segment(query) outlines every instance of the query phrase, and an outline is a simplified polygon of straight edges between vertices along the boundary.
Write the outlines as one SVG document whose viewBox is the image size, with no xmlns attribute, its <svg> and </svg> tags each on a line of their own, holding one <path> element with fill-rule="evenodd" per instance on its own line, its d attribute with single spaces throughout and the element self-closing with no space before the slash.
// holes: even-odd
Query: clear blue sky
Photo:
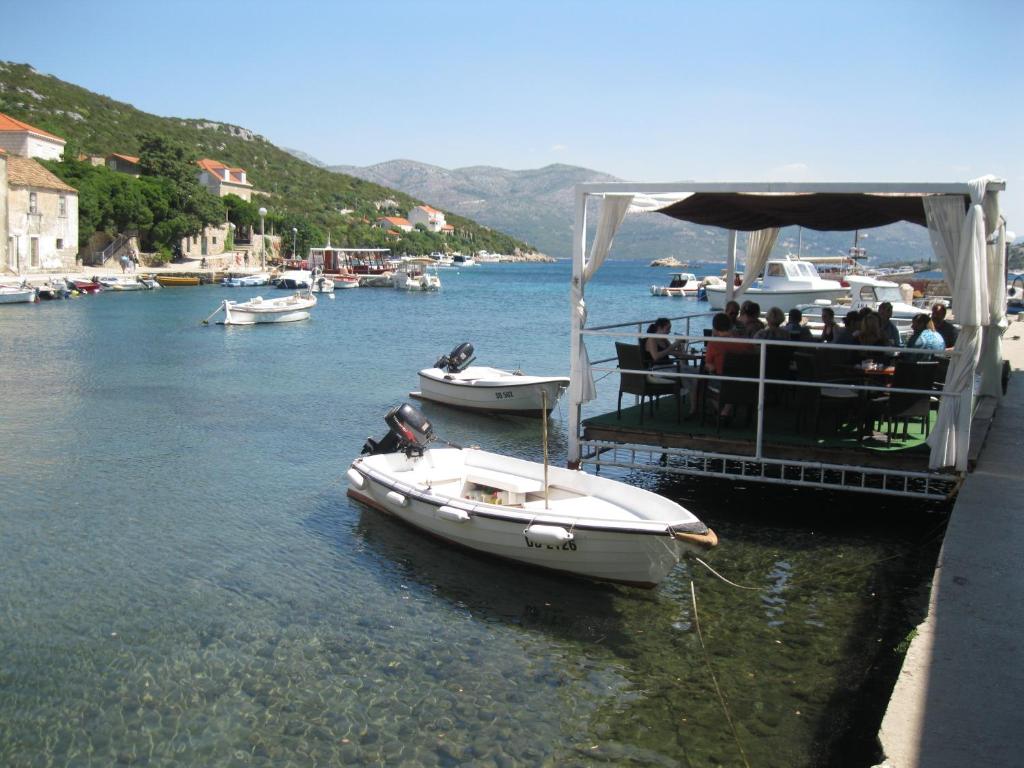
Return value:
<svg viewBox="0 0 1024 768">
<path fill-rule="evenodd" d="M 404 157 L 447 167 L 490 165 L 523 170 L 558 162 L 585 166 L 631 180 L 950 181 L 994 172 L 1009 182 L 1002 204 L 1012 229 L 1024 235 L 1024 42 L 1024 2 L 1017 0 L 790 2 L 570 2 L 519 0 L 512 2 L 261 2 L 174 1 L 88 2 L 59 0 L 44 7 L 22 2 L 5 9 L 0 59 L 14 60 L 159 115 L 207 118 L 246 126 L 280 145 L 303 150 L 328 163 L 364 165 Z"/>
</svg>

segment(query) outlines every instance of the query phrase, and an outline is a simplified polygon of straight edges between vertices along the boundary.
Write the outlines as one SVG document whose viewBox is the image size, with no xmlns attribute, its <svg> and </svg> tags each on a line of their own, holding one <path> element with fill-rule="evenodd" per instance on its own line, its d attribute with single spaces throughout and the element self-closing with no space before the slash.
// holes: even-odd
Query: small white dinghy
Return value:
<svg viewBox="0 0 1024 768">
<path fill-rule="evenodd" d="M 202 323 L 207 324 L 217 313 L 224 311 L 223 325 L 249 325 L 265 323 L 277 323 L 303 320 L 309 318 L 309 310 L 317 304 L 317 298 L 308 292 L 297 292 L 292 295 L 278 298 L 268 299 L 258 296 L 244 302 L 226 300 Z"/>
<path fill-rule="evenodd" d="M 391 410 L 385 418 L 391 430 L 381 441 L 367 440 L 362 455 L 353 461 L 347 473 L 349 496 L 442 540 L 495 557 L 578 576 L 650 588 L 655 586 L 671 571 L 685 552 L 709 549 L 718 544 L 716 534 L 685 508 L 660 495 L 613 480 L 470 448 L 427 448 L 434 438 L 430 423 L 412 406 L 404 404 Z"/>
<path fill-rule="evenodd" d="M 0 285 L 0 304 L 5 303 L 30 303 L 36 301 L 37 295 L 37 289 L 28 285 L 25 281 L 19 285 Z"/>
<path fill-rule="evenodd" d="M 459 345 L 436 362 L 434 367 L 419 371 L 420 392 L 410 393 L 415 397 L 473 411 L 519 415 L 539 415 L 542 411 L 549 414 L 560 395 L 569 386 L 569 378 L 532 376 L 513 371 L 481 366 L 472 366 L 474 347 L 468 342 Z"/>
</svg>

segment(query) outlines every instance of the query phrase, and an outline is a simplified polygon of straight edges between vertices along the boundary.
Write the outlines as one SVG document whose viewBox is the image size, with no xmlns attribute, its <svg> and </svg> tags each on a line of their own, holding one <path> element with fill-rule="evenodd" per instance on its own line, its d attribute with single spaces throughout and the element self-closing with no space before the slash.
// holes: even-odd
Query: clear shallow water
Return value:
<svg viewBox="0 0 1024 768">
<path fill-rule="evenodd" d="M 737 591 L 688 563 L 652 592 L 564 580 L 480 559 L 434 543 L 347 499 L 341 477 L 367 436 L 384 434 L 383 414 L 416 386 L 415 372 L 464 339 L 474 342 L 480 363 L 555 374 L 568 368 L 568 265 L 509 265 L 445 272 L 439 296 L 360 288 L 320 302 L 310 322 L 261 329 L 199 326 L 224 295 L 243 299 L 264 289 L 178 288 L 0 309 L 0 765 L 742 765 L 740 747 L 754 766 L 855 763 L 872 749 L 872 696 L 892 672 L 893 649 L 913 622 L 934 558 L 938 518 L 898 501 L 628 476 L 687 504 L 720 533 L 722 545 L 708 560 L 726 575 L 761 591 Z M 666 273 L 633 263 L 610 262 L 590 290 L 592 324 L 681 313 L 688 302 L 650 297 L 646 288 Z M 537 460 L 540 428 L 534 420 L 487 418 L 426 406 L 441 436 Z M 717 700 L 694 624 L 689 579 L 694 579 L 707 651 L 737 727 L 735 739 Z M 563 407 L 552 422 L 553 455 L 564 462 L 566 429 Z M 615 403 L 614 375 L 602 384 L 602 403 Z"/>
</svg>

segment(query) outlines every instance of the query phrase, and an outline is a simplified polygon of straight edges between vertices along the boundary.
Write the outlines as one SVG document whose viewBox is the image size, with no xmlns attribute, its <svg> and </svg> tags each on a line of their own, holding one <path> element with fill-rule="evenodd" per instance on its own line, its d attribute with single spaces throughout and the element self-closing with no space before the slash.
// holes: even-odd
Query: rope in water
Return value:
<svg viewBox="0 0 1024 768">
<path fill-rule="evenodd" d="M 693 558 L 726 584 L 727 584 L 740 589 L 754 591 L 763 591 L 765 587 L 755 587 L 739 585 L 727 579 L 699 557 Z"/>
<path fill-rule="evenodd" d="M 738 733 L 734 722 L 729 711 L 727 703 L 715 675 L 707 649 L 704 642 L 699 620 L 694 584 L 692 580 L 690 582 L 694 621 L 697 633 L 703 654 L 705 663 L 707 667 L 724 714 L 729 725 L 744 766 L 750 768 L 750 764 L 740 742 Z"/>
</svg>

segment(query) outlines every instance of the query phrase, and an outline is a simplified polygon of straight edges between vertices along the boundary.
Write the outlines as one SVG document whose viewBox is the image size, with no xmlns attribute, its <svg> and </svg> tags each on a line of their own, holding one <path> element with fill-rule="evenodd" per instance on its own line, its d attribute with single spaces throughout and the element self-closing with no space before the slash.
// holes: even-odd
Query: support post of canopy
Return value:
<svg viewBox="0 0 1024 768">
<path fill-rule="evenodd" d="M 726 277 L 725 300 L 726 303 L 734 299 L 735 289 L 736 263 L 737 230 L 729 230 L 727 261 L 727 272 Z"/>
<path fill-rule="evenodd" d="M 569 435 L 567 465 L 572 469 L 579 469 L 581 456 L 580 440 L 581 394 L 580 377 L 584 374 L 579 365 L 579 355 L 581 342 L 582 318 L 575 301 L 571 301 L 571 344 L 570 377 L 568 418 L 569 422 Z M 586 208 L 587 196 L 585 192 L 576 188 L 572 273 L 573 296 L 577 289 L 582 298 L 584 290 L 583 277 L 586 248 Z"/>
</svg>

